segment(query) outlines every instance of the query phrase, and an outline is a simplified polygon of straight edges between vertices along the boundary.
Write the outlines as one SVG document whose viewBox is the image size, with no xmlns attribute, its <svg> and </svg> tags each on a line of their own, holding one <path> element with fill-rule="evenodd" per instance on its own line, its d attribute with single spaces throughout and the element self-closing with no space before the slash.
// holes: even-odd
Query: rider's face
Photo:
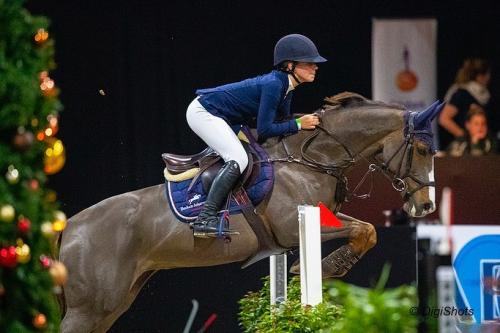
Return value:
<svg viewBox="0 0 500 333">
<path fill-rule="evenodd" d="M 316 72 L 318 70 L 318 66 L 314 63 L 306 62 L 299 62 L 296 66 L 294 72 L 297 77 L 301 83 L 308 82 L 313 82 L 315 78 Z"/>
</svg>

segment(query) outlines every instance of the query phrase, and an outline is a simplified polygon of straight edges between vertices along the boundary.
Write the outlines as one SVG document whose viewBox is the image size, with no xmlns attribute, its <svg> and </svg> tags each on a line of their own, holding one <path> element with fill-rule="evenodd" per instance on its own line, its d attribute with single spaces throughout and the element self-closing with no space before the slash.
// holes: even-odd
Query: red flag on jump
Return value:
<svg viewBox="0 0 500 333">
<path fill-rule="evenodd" d="M 342 227 L 342 224 L 340 220 L 335 216 L 333 212 L 328 209 L 322 202 L 318 202 L 318 206 L 320 209 L 320 224 L 321 226 L 332 227 Z"/>
</svg>

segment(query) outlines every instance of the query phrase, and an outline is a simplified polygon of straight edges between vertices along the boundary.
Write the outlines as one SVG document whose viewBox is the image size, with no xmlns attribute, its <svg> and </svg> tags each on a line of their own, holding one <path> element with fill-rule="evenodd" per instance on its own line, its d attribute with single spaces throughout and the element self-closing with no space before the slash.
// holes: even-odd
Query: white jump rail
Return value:
<svg viewBox="0 0 500 333">
<path fill-rule="evenodd" d="M 320 212 L 318 207 L 308 206 L 298 206 L 298 210 L 300 255 L 301 304 L 306 305 L 314 306 L 322 302 L 322 285 L 321 252 Z M 280 255 L 274 255 L 270 257 L 270 292 L 271 304 L 279 304 L 285 301 L 287 297 L 287 258 L 285 253 Z"/>
</svg>

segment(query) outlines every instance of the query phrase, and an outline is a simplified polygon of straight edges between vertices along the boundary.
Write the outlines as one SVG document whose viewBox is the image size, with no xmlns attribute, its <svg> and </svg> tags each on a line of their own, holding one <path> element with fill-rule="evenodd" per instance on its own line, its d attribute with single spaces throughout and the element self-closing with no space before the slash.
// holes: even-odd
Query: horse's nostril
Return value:
<svg viewBox="0 0 500 333">
<path fill-rule="evenodd" d="M 423 209 L 427 211 L 431 209 L 432 207 L 432 203 L 428 202 L 423 205 Z"/>
</svg>

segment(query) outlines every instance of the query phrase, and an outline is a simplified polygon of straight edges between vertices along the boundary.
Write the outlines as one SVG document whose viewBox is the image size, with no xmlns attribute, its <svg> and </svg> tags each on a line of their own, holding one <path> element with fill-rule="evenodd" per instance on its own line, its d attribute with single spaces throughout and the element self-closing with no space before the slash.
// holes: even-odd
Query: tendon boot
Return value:
<svg viewBox="0 0 500 333">
<path fill-rule="evenodd" d="M 202 210 L 199 214 L 196 220 L 192 225 L 193 229 L 193 233 L 195 237 L 208 237 L 208 234 L 215 235 L 219 230 L 219 223 L 218 212 L 222 207 L 240 176 L 240 172 L 238 162 L 232 160 L 225 163 L 216 176 L 209 191 L 206 201 Z M 225 233 L 230 232 L 223 224 L 220 232 Z"/>
<path fill-rule="evenodd" d="M 326 257 L 322 259 L 322 277 L 323 279 L 335 277 L 341 277 L 345 275 L 352 267 L 355 264 L 359 261 L 360 257 L 354 253 L 351 246 L 347 244 L 340 247 Z M 292 265 L 289 272 L 293 274 L 300 274 L 300 263 L 298 258 Z"/>
<path fill-rule="evenodd" d="M 351 246 L 347 244 L 340 247 L 326 257 L 322 259 L 322 274 L 323 278 L 341 277 L 345 275 L 352 267 L 355 264 L 360 260 L 360 256 L 356 255 L 353 250 Z"/>
</svg>

